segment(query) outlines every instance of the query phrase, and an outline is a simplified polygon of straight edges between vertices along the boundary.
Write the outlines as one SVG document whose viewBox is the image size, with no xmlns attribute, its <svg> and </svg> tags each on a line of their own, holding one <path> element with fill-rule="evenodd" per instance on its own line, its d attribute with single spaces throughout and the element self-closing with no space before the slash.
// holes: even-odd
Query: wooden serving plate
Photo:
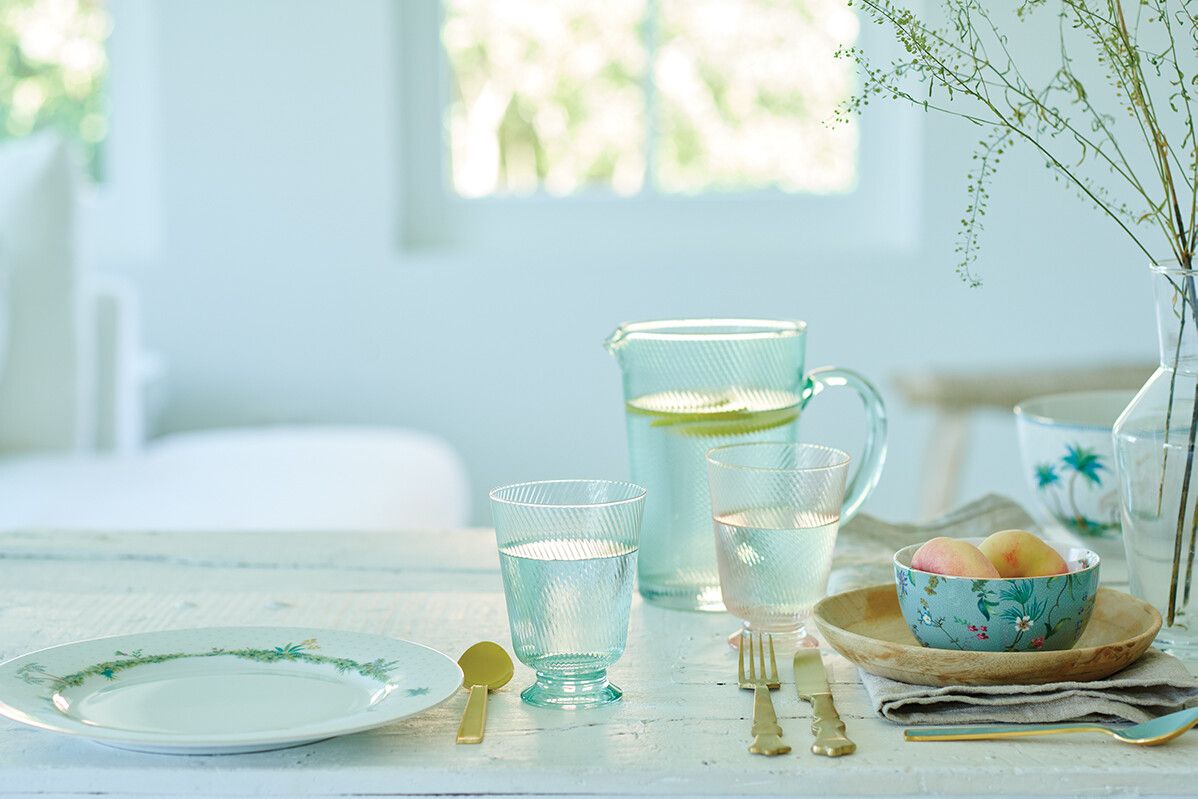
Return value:
<svg viewBox="0 0 1198 799">
<path fill-rule="evenodd" d="M 828 596 L 815 606 L 813 616 L 824 640 L 839 653 L 869 673 L 909 683 L 928 685 L 977 685 L 1040 684 L 1062 681 L 1086 681 L 1104 678 L 1131 664 L 1147 650 L 1161 627 L 1161 616 L 1152 606 L 1125 593 L 1109 588 L 1099 588 L 1090 622 L 1074 648 L 1063 651 L 995 653 L 924 648 L 915 639 L 900 610 L 894 584 L 887 583 Z"/>
</svg>

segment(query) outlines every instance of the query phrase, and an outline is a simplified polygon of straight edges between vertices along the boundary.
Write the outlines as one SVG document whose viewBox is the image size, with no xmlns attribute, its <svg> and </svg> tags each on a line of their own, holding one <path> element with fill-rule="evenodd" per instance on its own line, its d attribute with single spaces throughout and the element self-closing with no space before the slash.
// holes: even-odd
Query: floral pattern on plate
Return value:
<svg viewBox="0 0 1198 799">
<path fill-rule="evenodd" d="M 32 661 L 24 664 L 14 672 L 18 679 L 30 684 L 48 686 L 52 692 L 81 685 L 90 677 L 101 677 L 113 681 L 120 672 L 139 666 L 163 663 L 174 660 L 226 656 L 263 663 L 300 662 L 315 665 L 330 665 L 340 673 L 353 672 L 385 683 L 398 661 L 379 658 L 364 663 L 350 658 L 316 654 L 312 651 L 320 648 L 315 637 L 303 641 L 270 648 L 239 647 L 235 648 L 215 647 L 203 652 L 176 652 L 157 654 L 147 654 L 140 648 L 128 652 L 117 650 L 113 653 L 116 659 L 95 663 L 65 676 L 52 675 L 40 662 Z M 426 688 L 411 690 L 427 692 Z"/>
</svg>

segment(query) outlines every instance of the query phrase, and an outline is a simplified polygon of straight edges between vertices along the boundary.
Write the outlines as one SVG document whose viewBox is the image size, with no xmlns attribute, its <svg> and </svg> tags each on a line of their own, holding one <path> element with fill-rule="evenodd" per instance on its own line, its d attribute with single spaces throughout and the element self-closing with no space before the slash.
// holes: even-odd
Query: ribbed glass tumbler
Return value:
<svg viewBox="0 0 1198 799">
<path fill-rule="evenodd" d="M 812 444 L 750 443 L 713 448 L 707 456 L 718 568 L 724 603 L 730 612 L 744 621 L 743 628 L 730 635 L 730 643 L 738 645 L 743 631 L 769 633 L 783 649 L 816 645 L 803 625 L 814 604 L 825 595 L 842 511 L 850 455 L 840 450 Z"/>
<path fill-rule="evenodd" d="M 645 493 L 644 489 L 632 483 L 596 480 L 563 480 L 523 483 L 493 489 L 490 495 L 513 646 L 519 660 L 536 671 L 536 682 L 520 694 L 532 706 L 578 708 L 597 706 L 618 700 L 623 693 L 608 681 L 607 669 L 624 654 Z"/>
</svg>

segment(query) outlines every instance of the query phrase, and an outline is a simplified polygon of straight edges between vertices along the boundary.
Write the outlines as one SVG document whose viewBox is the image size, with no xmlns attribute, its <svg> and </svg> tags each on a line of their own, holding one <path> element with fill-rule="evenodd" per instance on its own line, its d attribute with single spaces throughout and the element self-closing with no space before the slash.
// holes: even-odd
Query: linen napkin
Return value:
<svg viewBox="0 0 1198 799">
<path fill-rule="evenodd" d="M 1086 682 L 1061 682 L 1043 685 L 959 686 L 938 687 L 908 684 L 860 671 L 860 675 L 875 711 L 890 722 L 906 725 L 932 724 L 943 725 L 990 723 L 1048 723 L 1068 721 L 1116 722 L 1122 720 L 1137 723 L 1198 704 L 1198 682 L 1178 659 L 1150 648 L 1137 662 L 1106 679 Z"/>
</svg>

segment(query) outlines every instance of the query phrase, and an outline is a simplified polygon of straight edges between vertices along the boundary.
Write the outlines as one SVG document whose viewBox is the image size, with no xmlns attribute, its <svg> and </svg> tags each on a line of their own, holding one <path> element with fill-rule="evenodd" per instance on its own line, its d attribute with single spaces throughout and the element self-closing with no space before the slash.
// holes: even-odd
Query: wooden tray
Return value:
<svg viewBox="0 0 1198 799">
<path fill-rule="evenodd" d="M 1161 616 L 1152 606 L 1125 593 L 1100 587 L 1090 622 L 1074 649 L 1053 652 L 991 653 L 924 648 L 916 641 L 900 611 L 894 584 L 888 583 L 828 596 L 815 606 L 813 616 L 824 640 L 839 653 L 868 672 L 904 682 L 928 685 L 974 685 L 1039 684 L 1061 681 L 1085 681 L 1105 678 L 1132 663 L 1147 650 L 1161 627 Z"/>
</svg>

